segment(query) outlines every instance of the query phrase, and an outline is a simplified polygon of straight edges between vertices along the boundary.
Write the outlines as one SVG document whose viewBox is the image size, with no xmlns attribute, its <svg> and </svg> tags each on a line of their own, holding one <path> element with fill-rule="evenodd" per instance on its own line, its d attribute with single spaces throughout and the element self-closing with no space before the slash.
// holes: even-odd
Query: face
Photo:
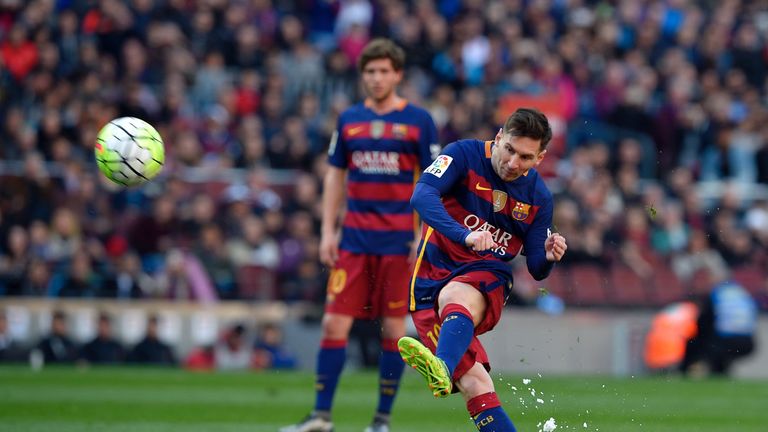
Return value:
<svg viewBox="0 0 768 432">
<path fill-rule="evenodd" d="M 402 78 L 402 71 L 396 71 L 393 66 L 391 60 L 387 58 L 382 58 L 369 61 L 362 70 L 362 81 L 367 95 L 375 101 L 382 101 L 391 96 L 394 92 L 396 87 L 400 82 Z"/>
<path fill-rule="evenodd" d="M 492 151 L 491 159 L 494 170 L 500 178 L 505 181 L 512 181 L 523 175 L 530 169 L 538 165 L 543 160 L 546 150 L 540 151 L 540 141 L 531 138 L 519 136 L 513 136 L 500 130 L 496 136 L 494 145 Z"/>
</svg>

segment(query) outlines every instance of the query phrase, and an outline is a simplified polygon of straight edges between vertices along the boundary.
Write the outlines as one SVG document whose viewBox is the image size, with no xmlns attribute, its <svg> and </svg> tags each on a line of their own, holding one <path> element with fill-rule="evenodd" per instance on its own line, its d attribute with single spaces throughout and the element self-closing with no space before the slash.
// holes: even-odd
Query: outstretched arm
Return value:
<svg viewBox="0 0 768 432">
<path fill-rule="evenodd" d="M 433 228 L 453 241 L 464 245 L 476 251 L 482 251 L 497 247 L 498 245 L 493 239 L 492 233 L 485 231 L 474 232 L 456 222 L 447 212 L 440 198 L 440 192 L 435 188 L 426 184 L 418 183 L 411 200 L 411 204 L 421 217 L 423 221 Z"/>
<path fill-rule="evenodd" d="M 560 261 L 567 248 L 567 245 L 564 237 L 557 233 L 550 233 L 550 227 L 552 223 L 552 218 L 553 206 L 550 200 L 546 205 L 542 206 L 533 223 L 524 241 L 524 252 L 528 270 L 534 279 L 541 280 L 547 277 L 552 269 L 555 262 Z"/>
<path fill-rule="evenodd" d="M 441 200 L 440 191 L 431 185 L 419 182 L 416 186 L 410 202 L 412 206 L 419 214 L 423 222 L 430 226 L 453 241 L 462 244 L 466 244 L 465 240 L 471 232 L 468 228 L 462 226 L 449 215 Z"/>
</svg>

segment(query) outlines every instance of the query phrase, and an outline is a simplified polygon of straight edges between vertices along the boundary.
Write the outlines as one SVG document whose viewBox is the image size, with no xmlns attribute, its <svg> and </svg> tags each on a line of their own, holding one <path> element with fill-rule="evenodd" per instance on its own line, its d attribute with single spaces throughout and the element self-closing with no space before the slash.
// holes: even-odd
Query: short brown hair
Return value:
<svg viewBox="0 0 768 432">
<path fill-rule="evenodd" d="M 507 119 L 503 127 L 503 133 L 512 135 L 525 137 L 540 141 L 540 151 L 545 150 L 552 137 L 552 131 L 550 125 L 546 116 L 538 110 L 531 108 L 519 108 L 511 115 Z"/>
<path fill-rule="evenodd" d="M 390 40 L 385 38 L 378 38 L 369 42 L 364 48 L 358 60 L 358 68 L 361 72 L 369 62 L 373 60 L 385 58 L 390 60 L 394 69 L 397 71 L 403 70 L 405 63 L 405 53 L 403 49 Z"/>
</svg>

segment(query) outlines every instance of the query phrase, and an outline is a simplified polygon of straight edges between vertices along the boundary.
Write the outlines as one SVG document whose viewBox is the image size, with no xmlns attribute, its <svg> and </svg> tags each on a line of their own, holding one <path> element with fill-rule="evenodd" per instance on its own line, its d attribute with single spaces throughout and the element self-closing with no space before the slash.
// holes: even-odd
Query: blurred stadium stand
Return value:
<svg viewBox="0 0 768 432">
<path fill-rule="evenodd" d="M 699 288 L 701 269 L 725 267 L 768 308 L 768 18 L 764 2 L 631 1 L 507 2 L 457 1 L 168 1 L 6 0 L 0 6 L 0 297 L 10 307 L 29 298 L 67 296 L 105 301 L 117 308 L 144 308 L 142 300 L 204 303 L 221 301 L 225 308 L 255 308 L 270 301 L 321 306 L 327 274 L 317 261 L 319 207 L 325 150 L 339 113 L 359 98 L 354 64 L 361 47 L 373 36 L 391 37 L 406 49 L 409 61 L 401 93 L 430 110 L 439 126 L 441 145 L 463 137 L 492 138 L 504 114 L 520 104 L 538 106 L 553 120 L 555 139 L 542 169 L 556 198 L 555 229 L 568 237 L 569 253 L 547 281 L 532 281 L 519 258 L 515 265 L 517 304 L 532 305 L 543 292 L 561 297 L 568 307 L 650 309 L 688 297 Z M 121 190 L 98 175 L 91 153 L 96 131 L 111 118 L 128 115 L 142 117 L 157 127 L 165 141 L 168 161 L 160 178 L 140 189 Z"/>
</svg>

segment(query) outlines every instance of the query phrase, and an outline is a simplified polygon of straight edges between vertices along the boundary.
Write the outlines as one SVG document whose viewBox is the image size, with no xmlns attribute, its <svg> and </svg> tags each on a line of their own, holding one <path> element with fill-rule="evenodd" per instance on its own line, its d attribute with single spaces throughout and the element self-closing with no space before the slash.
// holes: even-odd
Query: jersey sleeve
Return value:
<svg viewBox="0 0 768 432">
<path fill-rule="evenodd" d="M 551 195 L 542 205 L 524 239 L 524 254 L 526 257 L 527 268 L 532 277 L 537 280 L 541 280 L 547 277 L 555 263 L 546 259 L 545 241 L 549 235 L 552 222 L 553 208 L 553 203 Z"/>
<path fill-rule="evenodd" d="M 467 237 L 472 231 L 456 222 L 447 212 L 441 200 L 441 196 L 439 191 L 433 187 L 425 183 L 418 183 L 415 188 L 411 201 L 411 205 L 417 211 L 424 222 L 454 242 L 464 245 Z"/>
<path fill-rule="evenodd" d="M 421 127 L 421 131 L 419 143 L 419 161 L 421 170 L 425 170 L 439 155 L 441 147 L 438 141 L 438 134 L 436 126 L 430 114 L 425 111 L 424 118 Z"/>
<path fill-rule="evenodd" d="M 329 144 L 328 155 L 328 163 L 333 166 L 343 169 L 347 169 L 347 150 L 345 141 L 343 137 L 343 132 L 344 122 L 341 116 L 337 122 L 336 130 L 333 133 Z"/>
<path fill-rule="evenodd" d="M 467 163 L 465 155 L 459 141 L 448 145 L 443 151 L 424 171 L 418 182 L 427 184 L 438 190 L 442 195 L 448 192 L 458 180 L 462 178 L 467 172 Z"/>
</svg>

